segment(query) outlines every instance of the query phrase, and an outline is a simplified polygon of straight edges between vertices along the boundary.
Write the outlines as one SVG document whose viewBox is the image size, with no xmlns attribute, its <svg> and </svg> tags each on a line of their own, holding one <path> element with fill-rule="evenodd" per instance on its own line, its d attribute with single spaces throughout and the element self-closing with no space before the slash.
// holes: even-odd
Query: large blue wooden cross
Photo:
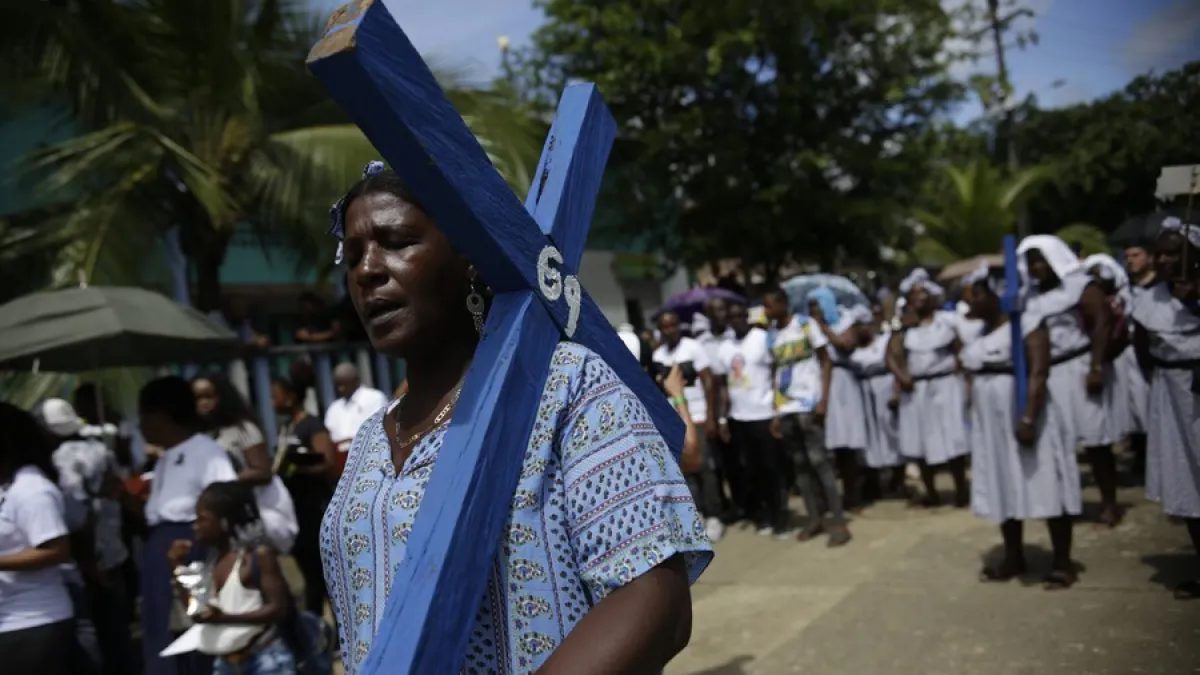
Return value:
<svg viewBox="0 0 1200 675">
<path fill-rule="evenodd" d="M 684 439 L 682 422 L 652 380 L 644 372 L 575 277 L 616 126 L 594 85 L 574 85 L 564 91 L 524 207 L 501 177 L 403 32 L 379 0 L 356 0 L 336 11 L 308 59 L 310 68 L 411 189 L 454 246 L 465 255 L 496 294 L 478 349 L 417 517 L 377 635 L 363 670 L 367 674 L 449 675 L 460 672 L 473 620 L 484 598 L 486 583 L 510 509 L 553 350 L 563 336 L 598 352 L 646 406 L 676 456 Z"/>
<path fill-rule="evenodd" d="M 1012 355 L 1014 374 L 1015 415 L 1019 417 L 1025 414 L 1028 386 L 1028 376 L 1023 331 L 1021 325 L 1021 311 L 1020 300 L 1021 278 L 1015 237 L 1007 234 L 1003 241 L 1006 283 L 1006 293 L 1001 299 L 1003 311 L 1009 314 L 1012 345 Z"/>
</svg>

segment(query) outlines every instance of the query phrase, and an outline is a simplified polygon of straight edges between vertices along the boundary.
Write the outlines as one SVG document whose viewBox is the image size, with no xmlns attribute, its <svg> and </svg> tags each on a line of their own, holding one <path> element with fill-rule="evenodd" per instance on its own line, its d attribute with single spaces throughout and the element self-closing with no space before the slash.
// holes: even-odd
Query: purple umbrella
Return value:
<svg viewBox="0 0 1200 675">
<path fill-rule="evenodd" d="M 673 295 L 666 300 L 659 311 L 655 314 L 655 318 L 668 311 L 675 313 L 683 323 L 690 323 L 693 316 L 702 310 L 704 303 L 713 298 L 718 298 L 732 302 L 746 303 L 746 299 L 741 295 L 725 289 L 713 287 L 695 288 Z"/>
</svg>

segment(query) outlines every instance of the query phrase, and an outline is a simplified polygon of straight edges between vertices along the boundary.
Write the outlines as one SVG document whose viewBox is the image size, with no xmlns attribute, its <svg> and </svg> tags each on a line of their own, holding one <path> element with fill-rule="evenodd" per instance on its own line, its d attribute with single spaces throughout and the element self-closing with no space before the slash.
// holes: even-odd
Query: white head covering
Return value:
<svg viewBox="0 0 1200 675">
<path fill-rule="evenodd" d="M 1095 254 L 1086 258 L 1083 264 L 1084 268 L 1090 271 L 1094 267 L 1099 267 L 1098 273 L 1102 278 L 1113 282 L 1116 289 L 1120 290 L 1128 286 L 1129 278 L 1123 267 L 1111 256 L 1107 254 Z"/>
<path fill-rule="evenodd" d="M 65 400 L 57 398 L 50 398 L 42 402 L 35 410 L 35 416 L 45 429 L 57 436 L 63 437 L 72 436 L 80 432 L 85 425 L 83 421 L 70 403 Z"/>
<path fill-rule="evenodd" d="M 874 318 L 870 308 L 860 304 L 853 307 L 845 309 L 845 313 L 849 315 L 857 323 L 869 324 L 874 322 Z"/>
<path fill-rule="evenodd" d="M 1056 275 L 1061 280 L 1071 274 L 1079 272 L 1084 269 L 1078 257 L 1061 238 L 1051 235 L 1031 235 L 1022 240 L 1017 249 L 1019 267 L 1022 279 L 1028 279 L 1028 266 L 1025 255 L 1031 250 L 1036 250 L 1040 252 Z"/>
<path fill-rule="evenodd" d="M 1200 226 L 1192 224 L 1185 224 L 1179 218 L 1173 217 L 1168 217 L 1162 222 L 1161 229 L 1162 232 L 1177 232 L 1184 236 L 1190 244 L 1194 247 L 1200 248 Z"/>
<path fill-rule="evenodd" d="M 943 289 L 931 280 L 929 273 L 923 268 L 918 267 L 912 270 L 899 285 L 899 290 L 901 294 L 906 295 L 914 288 L 921 286 L 931 295 L 940 296 L 944 295 Z"/>
<path fill-rule="evenodd" d="M 997 296 L 1003 297 L 1007 292 L 1007 279 L 1002 275 L 993 273 L 993 268 L 985 262 L 962 278 L 962 283 L 964 287 L 982 283 Z"/>
</svg>

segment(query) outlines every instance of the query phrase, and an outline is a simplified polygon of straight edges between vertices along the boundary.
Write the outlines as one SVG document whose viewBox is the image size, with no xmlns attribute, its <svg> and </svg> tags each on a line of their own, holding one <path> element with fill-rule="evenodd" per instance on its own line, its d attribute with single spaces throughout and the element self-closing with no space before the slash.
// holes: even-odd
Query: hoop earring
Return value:
<svg viewBox="0 0 1200 675">
<path fill-rule="evenodd" d="M 484 297 L 479 292 L 473 279 L 470 286 L 471 290 L 466 299 L 466 306 L 468 311 L 472 316 L 476 332 L 481 334 L 484 322 L 483 316 L 485 307 Z"/>
</svg>

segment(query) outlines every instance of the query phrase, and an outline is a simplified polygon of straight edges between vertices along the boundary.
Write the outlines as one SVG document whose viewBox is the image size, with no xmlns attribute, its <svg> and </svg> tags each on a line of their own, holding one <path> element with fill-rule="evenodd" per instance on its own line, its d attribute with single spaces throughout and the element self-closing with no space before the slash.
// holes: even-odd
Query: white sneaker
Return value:
<svg viewBox="0 0 1200 675">
<path fill-rule="evenodd" d="M 757 528 L 757 534 L 761 536 L 769 536 L 773 534 L 773 528 L 769 526 L 765 526 Z"/>
<path fill-rule="evenodd" d="M 706 520 L 706 526 L 705 528 L 707 537 L 714 543 L 718 541 L 723 537 L 725 530 L 725 525 L 719 518 L 711 517 Z"/>
</svg>

